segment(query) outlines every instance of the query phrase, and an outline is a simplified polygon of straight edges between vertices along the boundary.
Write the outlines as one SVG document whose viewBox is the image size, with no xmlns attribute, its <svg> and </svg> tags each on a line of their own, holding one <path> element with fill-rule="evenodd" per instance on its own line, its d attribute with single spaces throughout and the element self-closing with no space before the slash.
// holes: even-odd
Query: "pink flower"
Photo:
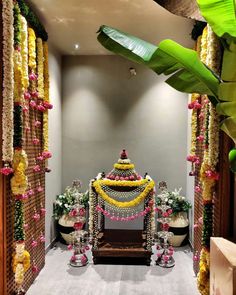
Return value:
<svg viewBox="0 0 236 295">
<path fill-rule="evenodd" d="M 43 191 L 43 187 L 42 186 L 38 186 L 37 188 L 37 192 L 39 192 L 39 193 Z"/>
<path fill-rule="evenodd" d="M 52 153 L 49 151 L 44 151 L 43 150 L 42 155 L 45 159 L 48 159 L 52 157 Z"/>
<path fill-rule="evenodd" d="M 30 131 L 30 127 L 28 126 L 26 126 L 25 129 L 26 132 L 29 132 Z"/>
<path fill-rule="evenodd" d="M 205 173 L 206 177 L 210 179 L 218 181 L 219 179 L 219 173 L 216 172 L 211 170 L 207 170 Z"/>
<path fill-rule="evenodd" d="M 75 222 L 73 227 L 74 227 L 75 230 L 81 230 L 82 229 L 84 224 L 81 222 Z"/>
<path fill-rule="evenodd" d="M 192 102 L 188 104 L 188 109 L 193 109 L 194 105 L 193 106 L 193 102 Z"/>
<path fill-rule="evenodd" d="M 116 176 L 115 179 L 117 181 L 121 178 L 118 176 Z"/>
<path fill-rule="evenodd" d="M 22 109 L 24 113 L 27 113 L 29 110 L 27 106 L 23 106 L 23 109 Z"/>
<path fill-rule="evenodd" d="M 134 180 L 134 176 L 132 175 L 130 176 L 129 177 L 129 178 L 131 181 Z"/>
<path fill-rule="evenodd" d="M 139 174 L 137 177 L 138 180 L 141 180 L 142 178 L 141 174 L 140 176 Z"/>
<path fill-rule="evenodd" d="M 204 136 L 203 135 L 199 135 L 197 138 L 197 139 L 199 142 L 203 142 L 204 140 Z"/>
<path fill-rule="evenodd" d="M 86 252 L 87 251 L 91 248 L 87 245 L 85 247 Z"/>
<path fill-rule="evenodd" d="M 38 99 L 39 96 L 38 91 L 33 91 L 32 93 L 31 91 L 31 96 L 36 99 Z"/>
<path fill-rule="evenodd" d="M 33 171 L 36 172 L 40 172 L 41 170 L 41 169 L 39 165 L 35 165 L 33 168 Z"/>
<path fill-rule="evenodd" d="M 73 248 L 73 247 L 70 243 L 67 247 L 68 250 L 72 250 Z"/>
<path fill-rule="evenodd" d="M 6 176 L 11 174 L 15 171 L 10 167 L 8 167 L 10 166 L 6 164 L 3 168 L 0 169 L 0 173 Z"/>
<path fill-rule="evenodd" d="M 44 112 L 46 110 L 44 106 L 41 104 L 40 103 L 37 107 L 38 110 L 42 112 Z"/>
<path fill-rule="evenodd" d="M 41 126 L 41 122 L 37 120 L 35 121 L 34 122 L 34 126 L 37 127 Z"/>
<path fill-rule="evenodd" d="M 37 105 L 35 101 L 33 100 L 31 100 L 29 104 L 32 109 L 36 109 L 37 107 Z"/>
<path fill-rule="evenodd" d="M 34 248 L 37 247 L 38 243 L 36 240 L 34 240 L 31 242 L 31 246 Z"/>
<path fill-rule="evenodd" d="M 40 140 L 39 139 L 35 137 L 32 141 L 34 145 L 38 145 L 40 142 Z"/>
<path fill-rule="evenodd" d="M 37 75 L 36 74 L 32 72 L 32 73 L 29 74 L 29 80 L 32 81 L 36 81 L 37 79 Z"/>
<path fill-rule="evenodd" d="M 38 273 L 39 272 L 39 268 L 35 265 L 33 265 L 32 268 L 32 272 L 34 273 Z"/>
<path fill-rule="evenodd" d="M 76 209 L 72 209 L 69 213 L 69 216 L 74 217 L 78 215 L 78 209 L 74 208 Z"/>
<path fill-rule="evenodd" d="M 198 255 L 194 255 L 193 257 L 193 261 L 196 262 L 200 261 L 199 260 L 199 259 Z"/>
<path fill-rule="evenodd" d="M 38 161 L 43 161 L 44 159 L 45 158 L 41 155 L 40 154 L 37 158 Z"/>
<path fill-rule="evenodd" d="M 79 215 L 81 216 L 85 216 L 85 214 L 86 212 L 84 208 L 80 208 L 79 211 Z"/>
<path fill-rule="evenodd" d="M 81 263 L 84 265 L 86 265 L 87 261 L 87 258 L 84 254 L 81 258 Z"/>
<path fill-rule="evenodd" d="M 38 221 L 40 218 L 40 214 L 36 213 L 33 215 L 33 217 L 34 221 Z"/>
<path fill-rule="evenodd" d="M 46 109 L 53 109 L 53 105 L 51 103 L 45 101 L 44 100 L 43 105 Z"/>
<path fill-rule="evenodd" d="M 173 213 L 173 210 L 172 209 L 168 209 L 168 211 L 167 211 L 169 215 Z"/>
<path fill-rule="evenodd" d="M 46 209 L 45 208 L 41 208 L 40 210 L 40 214 L 43 216 L 45 216 L 46 212 Z"/>
<path fill-rule="evenodd" d="M 74 255 L 73 254 L 70 260 L 71 262 L 75 262 L 76 260 L 76 256 Z"/>
<path fill-rule="evenodd" d="M 30 196 L 34 195 L 34 191 L 35 190 L 31 189 L 26 193 Z"/>
<path fill-rule="evenodd" d="M 31 96 L 29 92 L 27 91 L 25 92 L 24 93 L 24 99 L 26 100 L 30 100 L 31 98 Z"/>
<path fill-rule="evenodd" d="M 45 239 L 46 240 L 44 236 L 42 234 L 39 239 L 41 243 L 45 243 Z"/>
<path fill-rule="evenodd" d="M 169 260 L 169 256 L 168 255 L 164 255 L 163 258 L 163 259 L 166 264 Z"/>
<path fill-rule="evenodd" d="M 199 186 L 195 186 L 195 189 L 194 189 L 196 193 L 200 193 L 201 191 L 201 187 Z"/>
</svg>

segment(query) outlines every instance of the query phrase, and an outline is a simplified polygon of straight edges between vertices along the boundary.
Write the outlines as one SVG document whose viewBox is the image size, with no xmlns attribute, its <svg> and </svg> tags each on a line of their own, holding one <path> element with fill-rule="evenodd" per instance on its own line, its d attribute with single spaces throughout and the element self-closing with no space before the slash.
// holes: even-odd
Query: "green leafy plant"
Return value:
<svg viewBox="0 0 236 295">
<path fill-rule="evenodd" d="M 236 53 L 236 46 L 234 42 L 234 37 L 236 30 L 235 20 L 229 25 L 232 19 L 232 11 L 233 7 L 231 4 L 232 0 L 224 1 L 225 7 L 229 9 L 229 13 L 222 15 L 222 24 L 215 15 L 222 14 L 223 9 L 220 4 L 218 14 L 213 10 L 217 8 L 209 5 L 204 6 L 203 3 L 210 2 L 223 2 L 214 0 L 209 1 L 199 0 L 206 11 L 204 16 L 212 22 L 212 27 L 216 34 L 222 38 L 227 46 L 225 47 L 221 78 L 219 77 L 205 65 L 199 59 L 195 51 L 185 48 L 171 40 L 165 40 L 160 43 L 158 47 L 147 42 L 116 29 L 106 26 L 101 26 L 98 32 L 98 40 L 105 48 L 130 60 L 145 65 L 158 74 L 172 75 L 165 82 L 177 90 L 188 93 L 192 93 L 207 94 L 210 100 L 217 110 L 217 113 L 224 116 L 220 126 L 223 131 L 236 142 Z M 207 7 L 211 8 L 211 12 L 207 11 Z M 229 5 L 226 5 L 227 1 Z"/>
<path fill-rule="evenodd" d="M 55 219 L 58 219 L 65 214 L 69 214 L 69 212 L 73 209 L 75 204 L 79 204 L 84 206 L 85 208 L 88 204 L 89 194 L 87 190 L 85 193 L 80 192 L 81 184 L 82 183 L 78 180 L 74 180 L 71 186 L 66 187 L 65 191 L 64 193 L 57 196 L 56 199 L 54 203 L 53 211 L 53 215 Z"/>
</svg>

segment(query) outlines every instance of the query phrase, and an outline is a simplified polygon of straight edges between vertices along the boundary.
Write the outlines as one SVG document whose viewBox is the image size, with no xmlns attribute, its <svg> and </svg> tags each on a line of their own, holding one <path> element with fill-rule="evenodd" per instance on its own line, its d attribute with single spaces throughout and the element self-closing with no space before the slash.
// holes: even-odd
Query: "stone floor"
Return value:
<svg viewBox="0 0 236 295">
<path fill-rule="evenodd" d="M 136 265 L 92 265 L 91 253 L 88 253 L 89 260 L 89 264 L 85 267 L 78 268 L 72 267 L 68 264 L 71 254 L 63 244 L 57 244 L 57 246 L 49 251 L 46 257 L 46 263 L 45 267 L 40 273 L 36 280 L 27 293 L 27 295 L 103 295 L 182 295 L 199 295 L 196 285 L 196 279 L 193 272 L 192 265 L 192 254 L 188 247 L 182 247 L 177 249 L 174 254 L 174 258 L 176 262 L 175 268 L 165 269 L 159 267 L 154 264 L 155 254 L 154 252 L 152 263 L 151 267 Z"/>
</svg>

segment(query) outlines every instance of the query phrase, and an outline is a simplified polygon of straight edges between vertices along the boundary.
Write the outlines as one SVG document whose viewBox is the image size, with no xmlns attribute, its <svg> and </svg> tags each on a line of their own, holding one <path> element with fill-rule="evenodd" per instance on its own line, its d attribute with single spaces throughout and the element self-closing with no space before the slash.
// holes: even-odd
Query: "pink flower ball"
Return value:
<svg viewBox="0 0 236 295">
<path fill-rule="evenodd" d="M 26 100 L 30 100 L 31 98 L 31 96 L 29 92 L 27 91 L 25 92 L 24 93 L 24 99 Z"/>
<path fill-rule="evenodd" d="M 130 180 L 134 180 L 134 176 L 132 174 L 129 178 Z"/>
<path fill-rule="evenodd" d="M 46 212 L 46 209 L 45 208 L 41 208 L 40 211 L 41 215 L 44 216 L 45 216 Z"/>
<path fill-rule="evenodd" d="M 14 171 L 11 167 L 7 166 L 4 167 L 0 169 L 0 173 L 6 176 L 13 173 Z"/>
<path fill-rule="evenodd" d="M 199 260 L 198 256 L 196 255 L 193 256 L 193 261 L 196 262 Z"/>
<path fill-rule="evenodd" d="M 73 248 L 73 247 L 70 243 L 67 247 L 68 250 L 72 250 Z"/>
<path fill-rule="evenodd" d="M 44 106 L 41 104 L 40 103 L 37 107 L 38 110 L 42 112 L 44 112 L 46 110 Z"/>
<path fill-rule="evenodd" d="M 125 176 L 125 180 L 128 181 L 129 179 L 128 175 L 126 178 Z"/>
<path fill-rule="evenodd" d="M 195 186 L 195 191 L 196 193 L 200 193 L 201 191 L 201 187 L 199 186 Z"/>
<path fill-rule="evenodd" d="M 76 260 L 76 256 L 74 255 L 73 254 L 70 260 L 71 262 L 75 262 Z"/>
<path fill-rule="evenodd" d="M 142 178 L 141 174 L 140 176 L 139 174 L 137 177 L 138 180 L 141 180 Z"/>
<path fill-rule="evenodd" d="M 32 94 L 31 95 L 32 97 L 37 99 L 39 96 L 38 91 L 34 91 L 30 93 Z"/>
<path fill-rule="evenodd" d="M 117 176 L 115 178 L 116 181 L 120 180 L 120 178 L 121 177 Z"/>
<path fill-rule="evenodd" d="M 45 109 L 53 109 L 53 105 L 50 103 L 45 101 L 44 103 L 43 101 L 43 107 L 44 105 Z"/>
<path fill-rule="evenodd" d="M 31 100 L 29 104 L 32 109 L 33 107 L 33 109 L 37 108 L 37 105 L 35 101 L 33 100 Z"/>
<path fill-rule="evenodd" d="M 27 113 L 29 110 L 27 106 L 23 106 L 23 109 L 22 109 L 24 113 Z"/>
<path fill-rule="evenodd" d="M 125 178 L 121 176 L 120 179 L 122 181 L 126 180 L 125 179 Z"/>
<path fill-rule="evenodd" d="M 32 268 L 32 272 L 34 273 L 38 273 L 39 272 L 39 268 L 35 265 L 33 265 Z"/>
<path fill-rule="evenodd" d="M 31 242 L 31 246 L 34 248 L 37 247 L 38 243 L 36 240 L 34 240 Z"/>
</svg>

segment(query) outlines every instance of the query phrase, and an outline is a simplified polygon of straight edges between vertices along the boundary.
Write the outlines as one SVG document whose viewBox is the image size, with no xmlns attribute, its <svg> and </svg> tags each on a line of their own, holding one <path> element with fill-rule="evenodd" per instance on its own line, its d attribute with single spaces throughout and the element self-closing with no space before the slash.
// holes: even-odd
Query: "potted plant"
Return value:
<svg viewBox="0 0 236 295">
<path fill-rule="evenodd" d="M 66 243 L 71 243 L 71 237 L 70 233 L 73 232 L 78 224 L 83 227 L 86 222 L 86 207 L 88 203 L 88 190 L 84 193 L 80 192 L 81 187 L 81 183 L 79 180 L 75 180 L 72 182 L 72 186 L 68 186 L 63 194 L 58 195 L 54 204 L 53 213 L 54 218 L 58 221 L 58 231 L 60 232 L 61 236 Z"/>
<path fill-rule="evenodd" d="M 181 195 L 180 194 L 181 189 L 177 190 L 175 188 L 175 191 L 169 193 L 167 204 L 171 207 L 172 211 L 171 220 L 169 224 L 170 226 L 169 230 L 174 233 L 174 235 L 171 239 L 171 241 L 172 245 L 177 247 L 181 245 L 188 234 L 189 228 L 188 212 L 192 207 L 191 203 L 183 196 Z"/>
<path fill-rule="evenodd" d="M 166 190 L 166 205 L 169 206 L 171 211 L 169 227 L 169 231 L 174 233 L 174 235 L 171 239 L 170 241 L 172 245 L 176 247 L 181 246 L 182 243 L 188 234 L 189 228 L 188 212 L 192 207 L 191 203 L 183 196 L 180 195 L 181 188 L 178 190 L 176 189 L 172 192 Z M 160 203 L 160 201 L 158 197 L 157 199 L 157 205 L 161 204 Z"/>
</svg>

